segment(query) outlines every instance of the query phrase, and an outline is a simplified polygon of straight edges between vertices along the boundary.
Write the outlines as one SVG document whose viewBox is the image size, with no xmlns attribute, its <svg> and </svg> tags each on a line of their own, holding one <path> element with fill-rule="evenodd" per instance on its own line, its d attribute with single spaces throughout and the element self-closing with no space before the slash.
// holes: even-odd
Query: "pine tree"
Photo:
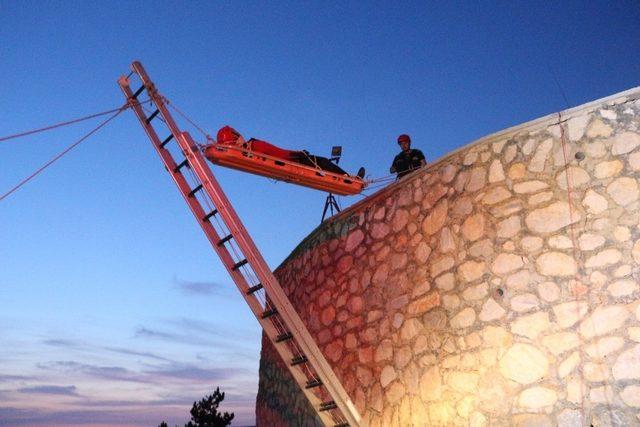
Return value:
<svg viewBox="0 0 640 427">
<path fill-rule="evenodd" d="M 212 395 L 207 396 L 198 402 L 194 402 L 190 412 L 191 416 L 191 420 L 184 427 L 224 427 L 229 426 L 234 417 L 234 413 L 229 414 L 229 412 L 219 413 L 217 408 L 224 399 L 226 393 L 220 392 L 218 386 Z M 164 421 L 157 427 L 168 427 L 167 423 Z"/>
<path fill-rule="evenodd" d="M 225 427 L 229 425 L 234 417 L 233 413 L 230 414 L 227 412 L 222 413 L 218 412 L 218 406 L 224 399 L 226 393 L 220 392 L 218 386 L 212 395 L 207 396 L 198 402 L 194 402 L 193 406 L 190 412 L 191 416 L 191 421 L 184 427 Z"/>
</svg>

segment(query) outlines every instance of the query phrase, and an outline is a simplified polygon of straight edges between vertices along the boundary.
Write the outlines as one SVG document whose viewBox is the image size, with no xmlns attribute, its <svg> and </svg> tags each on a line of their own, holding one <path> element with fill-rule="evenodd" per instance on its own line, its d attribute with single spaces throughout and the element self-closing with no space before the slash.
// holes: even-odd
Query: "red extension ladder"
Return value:
<svg viewBox="0 0 640 427">
<path fill-rule="evenodd" d="M 327 426 L 360 426 L 360 417 L 354 405 L 286 296 L 277 280 L 267 265 L 211 171 L 199 147 L 187 132 L 182 132 L 169 112 L 165 98 L 159 94 L 140 62 L 132 62 L 132 72 L 127 76 L 120 77 L 118 83 L 164 164 L 214 249 L 222 261 L 240 292 L 298 384 L 316 411 L 321 421 Z M 139 98 L 145 91 L 154 110 L 148 116 Z M 131 88 L 131 77 L 141 81 L 141 86 L 134 92 Z M 155 127 L 162 128 L 163 138 L 159 137 Z"/>
</svg>

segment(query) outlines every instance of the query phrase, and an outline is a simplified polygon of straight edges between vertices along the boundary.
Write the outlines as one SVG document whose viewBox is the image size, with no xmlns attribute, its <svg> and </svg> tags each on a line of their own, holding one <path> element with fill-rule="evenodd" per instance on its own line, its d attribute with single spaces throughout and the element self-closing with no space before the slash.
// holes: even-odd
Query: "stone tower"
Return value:
<svg viewBox="0 0 640 427">
<path fill-rule="evenodd" d="M 484 425 L 631 425 L 640 423 L 640 170 L 640 87 L 491 135 L 458 150 L 373 195 L 321 225 L 298 246 L 276 271 L 285 291 L 369 426 Z M 316 425 L 312 412 L 267 341 L 263 340 L 256 422 L 261 426 Z"/>
</svg>

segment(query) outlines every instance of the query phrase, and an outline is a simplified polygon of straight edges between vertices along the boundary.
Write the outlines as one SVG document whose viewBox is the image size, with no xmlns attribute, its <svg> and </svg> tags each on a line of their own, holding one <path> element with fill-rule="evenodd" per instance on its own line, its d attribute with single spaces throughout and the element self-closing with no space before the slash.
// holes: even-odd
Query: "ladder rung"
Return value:
<svg viewBox="0 0 640 427">
<path fill-rule="evenodd" d="M 159 114 L 159 110 L 155 110 L 155 112 L 150 115 L 146 120 L 147 125 L 148 124 Z"/>
<path fill-rule="evenodd" d="M 246 292 L 247 295 L 250 295 L 263 288 L 263 285 L 259 283 L 259 284 L 256 285 L 249 288 Z"/>
<path fill-rule="evenodd" d="M 235 264 L 234 265 L 232 268 L 234 271 L 237 270 L 244 265 L 248 263 L 248 261 L 247 259 L 243 259 Z"/>
<path fill-rule="evenodd" d="M 202 218 L 203 221 L 209 221 L 209 219 L 218 213 L 217 209 L 215 209 L 209 213 Z"/>
<path fill-rule="evenodd" d="M 228 235 L 218 241 L 217 245 L 220 246 L 221 246 L 230 240 L 234 236 L 231 234 Z M 234 265 L 234 270 L 236 269 Z"/>
<path fill-rule="evenodd" d="M 323 384 L 321 380 L 316 378 L 308 381 L 307 380 L 306 387 L 308 389 L 321 386 L 323 385 Z"/>
<path fill-rule="evenodd" d="M 319 411 L 325 411 L 335 409 L 338 407 L 334 401 L 326 401 L 328 402 L 321 403 L 320 406 Z"/>
<path fill-rule="evenodd" d="M 178 172 L 181 168 L 188 165 L 189 164 L 187 159 L 184 159 L 183 161 L 174 168 L 174 172 Z"/>
<path fill-rule="evenodd" d="M 133 95 L 132 98 L 137 99 L 137 98 L 142 92 L 145 88 L 145 87 L 144 83 Z"/>
<path fill-rule="evenodd" d="M 173 134 L 170 134 L 165 140 L 164 139 L 160 145 L 162 147 L 163 147 L 170 142 L 173 138 L 174 137 Z"/>
<path fill-rule="evenodd" d="M 291 332 L 287 332 L 282 334 L 281 334 L 276 337 L 275 340 L 276 343 L 282 342 L 293 338 L 293 334 Z"/>
<path fill-rule="evenodd" d="M 193 197 L 195 193 L 199 191 L 203 187 L 202 184 L 199 184 L 199 185 L 190 191 L 188 195 L 189 197 Z"/>
<path fill-rule="evenodd" d="M 261 316 L 263 320 L 274 315 L 278 313 L 277 309 L 273 308 L 274 309 L 269 309 L 263 312 Z"/>
<path fill-rule="evenodd" d="M 291 366 L 294 366 L 305 363 L 309 360 L 308 359 L 305 355 L 301 355 L 301 356 L 294 357 L 291 361 Z"/>
</svg>

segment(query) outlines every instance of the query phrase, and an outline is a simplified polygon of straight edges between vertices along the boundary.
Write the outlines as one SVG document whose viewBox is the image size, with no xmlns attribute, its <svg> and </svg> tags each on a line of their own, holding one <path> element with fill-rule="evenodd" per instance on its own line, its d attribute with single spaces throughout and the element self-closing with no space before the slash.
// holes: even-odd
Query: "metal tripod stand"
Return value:
<svg viewBox="0 0 640 427">
<path fill-rule="evenodd" d="M 327 211 L 331 211 L 329 217 L 333 216 L 335 213 L 339 213 L 341 210 L 334 195 L 331 193 L 329 193 L 325 201 L 325 203 L 322 216 L 321 223 L 325 221 Z M 342 146 L 333 146 L 330 160 L 338 165 L 341 155 L 342 151 Z"/>
</svg>

